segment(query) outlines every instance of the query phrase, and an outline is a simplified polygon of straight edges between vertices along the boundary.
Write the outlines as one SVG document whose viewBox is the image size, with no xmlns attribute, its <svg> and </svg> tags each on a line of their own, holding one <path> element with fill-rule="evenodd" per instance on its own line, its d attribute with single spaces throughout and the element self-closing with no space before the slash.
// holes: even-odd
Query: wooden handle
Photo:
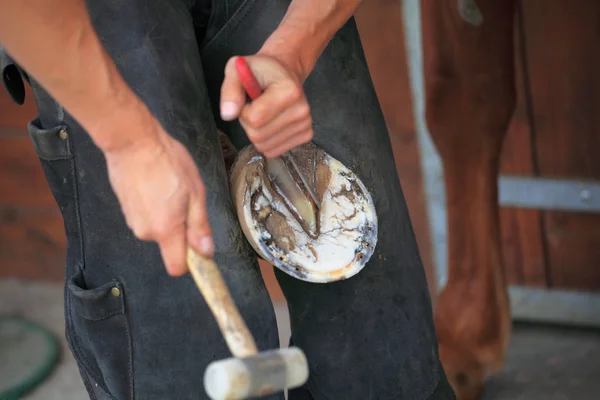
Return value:
<svg viewBox="0 0 600 400">
<path fill-rule="evenodd" d="M 230 350 L 235 357 L 242 357 L 257 354 L 257 348 L 254 340 L 251 334 L 232 299 L 229 291 L 215 262 L 211 259 L 203 256 L 197 253 L 192 249 L 188 247 L 187 256 L 187 263 L 192 276 L 196 284 L 206 301 L 214 316 Z"/>
</svg>

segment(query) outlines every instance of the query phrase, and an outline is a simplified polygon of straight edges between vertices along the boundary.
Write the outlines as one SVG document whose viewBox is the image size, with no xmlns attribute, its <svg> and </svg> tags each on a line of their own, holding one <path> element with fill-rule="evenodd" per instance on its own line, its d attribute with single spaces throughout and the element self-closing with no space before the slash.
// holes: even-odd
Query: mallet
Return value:
<svg viewBox="0 0 600 400">
<path fill-rule="evenodd" d="M 213 260 L 205 257 L 188 248 L 187 255 L 187 263 L 195 282 L 212 312 L 227 344 L 234 357 L 213 362 L 207 366 L 204 376 L 204 387 L 209 397 L 214 400 L 238 400 L 254 397 L 261 397 L 277 392 L 301 386 L 307 381 L 309 372 L 307 359 L 300 348 L 293 347 L 266 351 L 259 354 L 254 340 L 231 297 L 228 289 L 217 266 Z"/>
</svg>

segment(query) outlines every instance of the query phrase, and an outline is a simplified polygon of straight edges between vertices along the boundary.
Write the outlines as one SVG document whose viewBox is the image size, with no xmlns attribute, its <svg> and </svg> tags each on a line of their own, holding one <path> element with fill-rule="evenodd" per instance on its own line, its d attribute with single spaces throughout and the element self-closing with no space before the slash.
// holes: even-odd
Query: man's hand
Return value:
<svg viewBox="0 0 600 400">
<path fill-rule="evenodd" d="M 225 76 L 221 91 L 221 117 L 225 120 L 232 120 L 239 117 L 240 123 L 245 130 L 250 140 L 261 153 L 270 158 L 278 156 L 297 146 L 310 141 L 313 136 L 312 119 L 309 106 L 302 87 L 303 79 L 294 69 L 284 64 L 274 57 L 263 55 L 245 57 L 249 66 L 263 90 L 263 94 L 251 103 L 246 104 L 246 94 L 241 82 L 234 64 L 235 58 L 230 59 L 225 68 Z"/>
<path fill-rule="evenodd" d="M 186 252 L 188 244 L 201 254 L 212 255 L 214 248 L 205 203 L 205 188 L 194 162 L 183 145 L 171 137 L 155 122 L 155 134 L 149 135 L 147 139 L 123 148 L 105 152 L 110 181 L 119 200 L 128 225 L 137 237 L 143 240 L 152 240 L 158 243 L 168 273 L 174 276 L 179 276 L 187 272 Z"/>
</svg>

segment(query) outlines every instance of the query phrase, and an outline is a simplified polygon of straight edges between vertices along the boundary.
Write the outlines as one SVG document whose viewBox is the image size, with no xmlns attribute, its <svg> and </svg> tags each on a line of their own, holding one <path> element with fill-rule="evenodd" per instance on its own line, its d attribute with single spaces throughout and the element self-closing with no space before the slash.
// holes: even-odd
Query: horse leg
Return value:
<svg viewBox="0 0 600 400">
<path fill-rule="evenodd" d="M 449 242 L 448 281 L 438 300 L 435 318 L 441 360 L 459 400 L 478 399 L 483 387 L 483 379 L 499 369 L 503 364 L 511 327 L 509 304 L 500 241 L 499 208 L 497 201 L 497 181 L 502 143 L 515 107 L 515 95 L 513 65 L 513 29 L 514 1 L 475 0 L 483 17 L 481 24 L 473 23 L 462 17 L 456 0 L 424 0 L 422 4 L 423 26 L 424 68 L 426 91 L 426 118 L 429 130 L 442 159 L 446 184 Z"/>
</svg>

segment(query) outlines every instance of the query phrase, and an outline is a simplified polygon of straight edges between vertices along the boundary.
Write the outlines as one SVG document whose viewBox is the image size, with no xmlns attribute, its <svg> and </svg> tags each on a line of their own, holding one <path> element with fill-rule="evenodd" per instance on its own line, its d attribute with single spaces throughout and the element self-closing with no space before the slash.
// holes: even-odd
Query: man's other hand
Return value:
<svg viewBox="0 0 600 400">
<path fill-rule="evenodd" d="M 188 245 L 201 254 L 211 256 L 214 250 L 205 201 L 205 188 L 193 159 L 183 145 L 171 137 L 154 120 L 154 126 L 150 127 L 154 132 L 144 139 L 122 148 L 105 152 L 110 181 L 119 200 L 128 225 L 139 239 L 153 241 L 158 243 L 168 273 L 173 276 L 180 276 L 187 272 L 186 254 Z"/>
<path fill-rule="evenodd" d="M 263 90 L 263 94 L 250 103 L 246 104 L 246 94 L 239 77 L 235 65 L 235 56 L 228 61 L 225 70 L 225 76 L 221 91 L 220 113 L 223 120 L 229 121 L 239 118 L 240 123 L 245 130 L 250 140 L 260 152 L 269 158 L 278 156 L 299 145 L 309 142 L 313 136 L 312 119 L 309 106 L 303 90 L 301 77 L 291 68 L 285 65 L 273 57 L 264 54 L 245 57 L 249 66 Z"/>
</svg>

